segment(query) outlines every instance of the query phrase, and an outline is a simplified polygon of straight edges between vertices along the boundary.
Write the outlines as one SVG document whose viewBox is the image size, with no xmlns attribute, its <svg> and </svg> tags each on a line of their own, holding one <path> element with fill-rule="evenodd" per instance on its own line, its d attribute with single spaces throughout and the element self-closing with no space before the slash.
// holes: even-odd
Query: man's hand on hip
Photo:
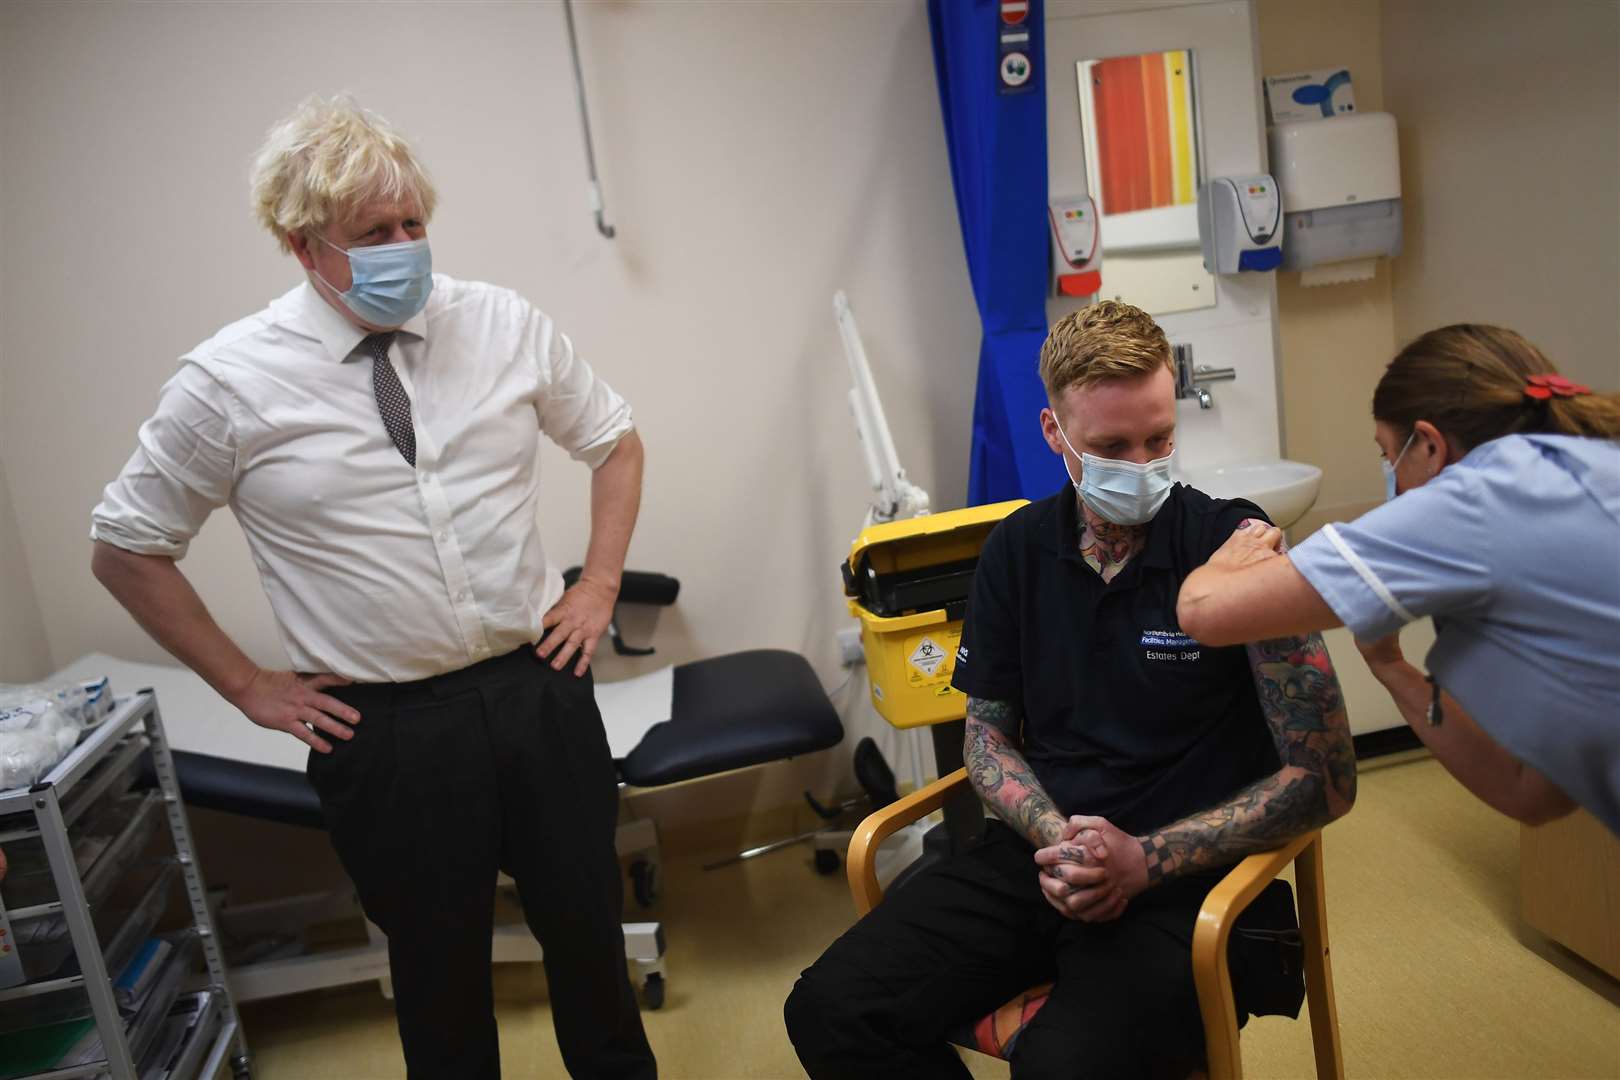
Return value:
<svg viewBox="0 0 1620 1080">
<path fill-rule="evenodd" d="M 1148 887 L 1145 858 L 1140 842 L 1102 818 L 1078 815 L 1069 818 L 1060 842 L 1038 850 L 1033 858 L 1040 869 L 1042 890 L 1049 902 L 1069 918 L 1090 922 L 1108 921 L 1121 915 L 1132 898 Z"/>
<path fill-rule="evenodd" d="M 584 577 L 568 589 L 552 608 L 544 614 L 542 624 L 545 634 L 535 650 L 540 659 L 549 659 L 551 668 L 561 671 L 577 653 L 578 659 L 573 672 L 576 677 L 583 676 L 588 669 L 601 637 L 611 622 L 618 592 L 614 587 Z"/>
<path fill-rule="evenodd" d="M 303 675 L 294 672 L 259 669 L 231 702 L 253 722 L 268 729 L 287 732 L 321 753 L 331 753 L 332 746 L 319 733 L 346 740 L 353 738 L 351 725 L 359 723 L 361 716 L 357 711 L 321 691 L 330 687 L 348 684 L 349 680 L 332 674 Z"/>
</svg>

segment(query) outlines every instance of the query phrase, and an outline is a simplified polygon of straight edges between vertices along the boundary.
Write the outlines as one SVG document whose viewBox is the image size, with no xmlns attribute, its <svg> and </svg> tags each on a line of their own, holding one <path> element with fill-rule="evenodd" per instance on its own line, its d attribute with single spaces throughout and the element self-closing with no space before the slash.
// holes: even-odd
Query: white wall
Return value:
<svg viewBox="0 0 1620 1080">
<path fill-rule="evenodd" d="M 0 682 L 28 682 L 42 678 L 51 670 L 43 630 L 43 621 L 24 553 L 4 462 L 0 458 Z"/>
<path fill-rule="evenodd" d="M 1407 250 L 1395 264 L 1394 308 L 1396 339 L 1402 343 L 1435 326 L 1463 320 L 1512 326 L 1538 345 L 1569 375 L 1606 391 L 1620 387 L 1620 45 L 1620 6 L 1606 0 L 1544 0 L 1531 6 L 1512 0 L 1402 0 L 1383 4 L 1383 63 L 1387 106 L 1399 121 Z"/>
<path fill-rule="evenodd" d="M 1262 172 L 1265 157 L 1253 13 L 1247 0 L 1196 0 L 1176 6 L 1122 4 L 1092 0 L 1052 0 L 1047 5 L 1048 114 L 1049 176 L 1054 191 L 1085 191 L 1074 65 L 1083 60 L 1187 48 L 1193 49 L 1201 161 L 1205 177 Z M 1189 466 L 1278 456 L 1280 439 L 1274 323 L 1276 286 L 1270 273 L 1215 277 L 1216 300 L 1212 307 L 1156 316 L 1171 342 L 1192 344 L 1195 364 L 1234 368 L 1236 380 L 1211 385 L 1214 408 L 1205 411 L 1193 400 L 1178 403 L 1177 451 L 1180 463 Z M 1048 317 L 1053 322 L 1086 303 L 1081 299 L 1061 297 L 1048 300 Z"/>
<path fill-rule="evenodd" d="M 4 448 L 0 445 L 0 682 L 23 682 L 38 679 L 50 671 L 42 619 L 22 545 L 20 533 L 9 485 Z M 7 353 L 3 321 L 0 321 L 0 416 L 4 415 L 6 394 L 4 358 Z M 0 262 L 0 296 L 5 295 L 7 282 L 3 262 Z M 0 138 L 0 164 L 5 160 L 5 142 Z M 5 233 L 0 227 L 0 252 L 5 248 Z M 6 98 L 0 94 L 0 115 L 6 109 Z M 0 22 L 0 37 L 4 24 Z M 4 190 L 0 185 L 0 200 Z"/>
<path fill-rule="evenodd" d="M 125 459 L 179 353 L 298 281 L 297 269 L 249 219 L 248 161 L 267 127 L 307 94 L 348 89 L 414 136 L 443 197 L 431 231 L 438 270 L 514 286 L 551 313 L 630 402 L 649 449 L 646 496 L 629 563 L 681 578 L 681 604 L 660 619 L 655 664 L 763 645 L 804 651 L 829 686 L 842 680 L 832 635 L 845 621 L 837 571 L 867 501 L 829 297 L 846 287 L 859 317 L 903 462 L 943 509 L 963 501 L 978 331 L 957 225 L 922 4 L 606 3 L 577 5 L 598 154 L 617 241 L 598 238 L 589 213 L 561 6 L 556 4 L 19 4 L 0 5 L 0 206 L 4 398 L 0 398 L 0 441 L 54 665 L 96 648 L 138 660 L 161 655 L 88 574 L 87 514 Z M 261 663 L 285 663 L 235 521 L 219 514 L 182 565 L 227 630 Z M 541 527 L 554 561 L 576 562 L 585 548 L 587 475 L 558 452 L 547 458 Z M 730 789 L 757 807 L 794 799 L 800 786 L 850 785 L 842 753 Z M 851 735 L 872 730 L 899 759 L 856 683 Z M 739 813 L 711 798 L 685 801 L 692 815 Z M 640 669 L 610 656 L 598 666 L 604 680 Z"/>
</svg>

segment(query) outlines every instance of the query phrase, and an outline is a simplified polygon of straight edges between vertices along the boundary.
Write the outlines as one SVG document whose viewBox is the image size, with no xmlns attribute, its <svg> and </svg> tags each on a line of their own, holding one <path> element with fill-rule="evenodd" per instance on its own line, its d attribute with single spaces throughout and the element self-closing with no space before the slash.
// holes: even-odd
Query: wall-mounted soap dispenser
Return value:
<svg viewBox="0 0 1620 1080">
<path fill-rule="evenodd" d="M 1198 224 L 1204 267 L 1209 273 L 1220 274 L 1274 270 L 1282 260 L 1283 220 L 1277 184 L 1270 175 L 1215 177 L 1200 188 L 1198 199 Z"/>
<path fill-rule="evenodd" d="M 1052 241 L 1053 295 L 1083 297 L 1095 295 L 1101 289 L 1101 272 L 1100 222 L 1095 201 L 1089 195 L 1055 199 L 1048 202 Z"/>
</svg>

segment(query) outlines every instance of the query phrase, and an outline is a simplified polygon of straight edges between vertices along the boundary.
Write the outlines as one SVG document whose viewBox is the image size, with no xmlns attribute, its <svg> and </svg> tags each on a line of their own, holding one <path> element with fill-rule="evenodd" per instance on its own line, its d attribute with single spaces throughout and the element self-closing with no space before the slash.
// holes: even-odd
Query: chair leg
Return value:
<svg viewBox="0 0 1620 1080">
<path fill-rule="evenodd" d="M 1303 940 L 1306 985 L 1318 1080 L 1344 1080 L 1344 1071 L 1331 969 L 1330 950 L 1328 941 L 1321 839 L 1319 834 L 1317 839 L 1300 853 L 1295 862 L 1300 922 Z"/>
</svg>

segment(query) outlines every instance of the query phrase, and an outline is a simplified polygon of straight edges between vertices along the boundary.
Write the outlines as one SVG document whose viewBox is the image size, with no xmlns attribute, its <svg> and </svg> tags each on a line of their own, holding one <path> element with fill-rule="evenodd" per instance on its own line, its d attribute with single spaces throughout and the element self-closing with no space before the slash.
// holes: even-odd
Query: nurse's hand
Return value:
<svg viewBox="0 0 1620 1080">
<path fill-rule="evenodd" d="M 256 725 L 290 734 L 322 753 L 330 753 L 332 748 L 321 733 L 348 741 L 354 736 L 350 726 L 361 721 L 359 712 L 321 691 L 331 687 L 348 684 L 350 680 L 331 674 L 305 675 L 293 672 L 259 669 L 241 691 L 231 696 L 230 701 Z"/>
<path fill-rule="evenodd" d="M 1206 565 L 1225 571 L 1237 570 L 1277 556 L 1283 549 L 1283 531 L 1258 519 L 1244 519 L 1223 545 L 1212 554 Z"/>
<path fill-rule="evenodd" d="M 560 671 L 578 653 L 578 660 L 572 671 L 576 677 L 584 676 L 602 636 L 611 622 L 618 593 L 617 588 L 582 576 L 543 616 L 542 625 L 545 633 L 535 652 L 542 659 L 549 659 L 551 668 Z"/>
<path fill-rule="evenodd" d="M 0 850 L 0 881 L 3 881 L 7 871 L 7 862 L 3 850 Z"/>
</svg>

